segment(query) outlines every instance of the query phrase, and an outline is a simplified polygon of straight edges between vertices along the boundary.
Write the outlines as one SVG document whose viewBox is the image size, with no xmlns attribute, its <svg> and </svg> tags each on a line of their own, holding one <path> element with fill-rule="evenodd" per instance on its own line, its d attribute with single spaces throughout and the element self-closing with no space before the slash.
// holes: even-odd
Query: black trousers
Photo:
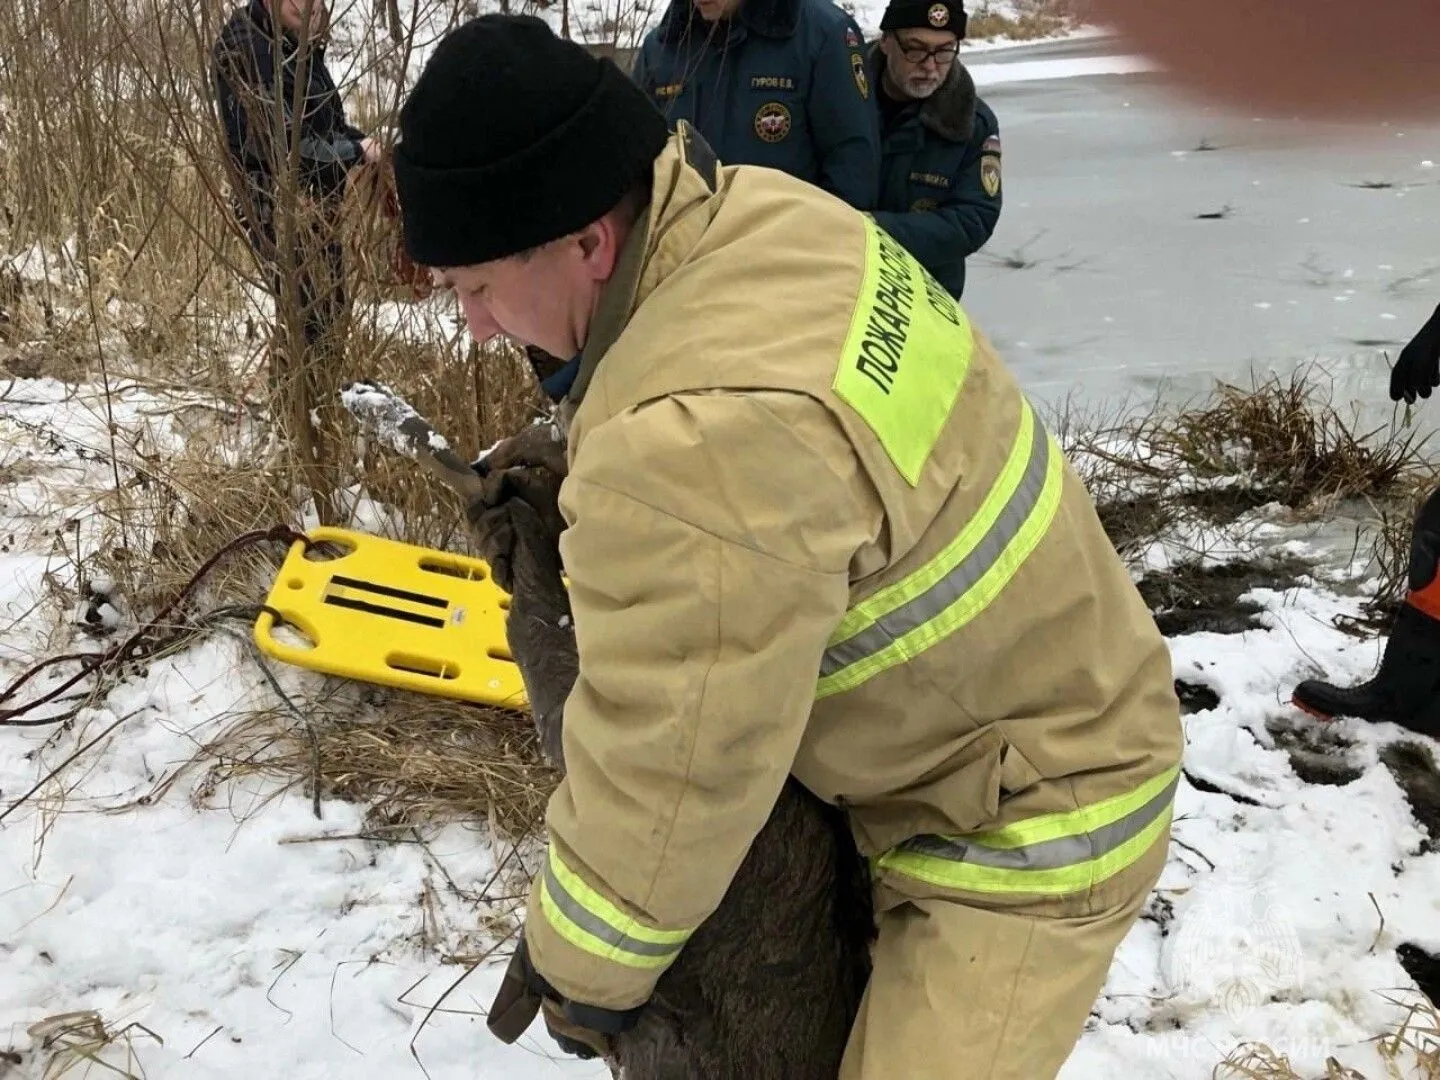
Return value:
<svg viewBox="0 0 1440 1080">
<path fill-rule="evenodd" d="M 311 204 L 315 209 L 297 224 L 294 258 L 287 261 L 280 252 L 269 198 L 262 195 L 253 215 L 237 204 L 235 209 L 252 248 L 265 268 L 269 290 L 275 302 L 277 335 L 288 352 L 296 322 L 306 355 L 331 351 L 347 309 L 344 250 L 340 241 L 337 205 L 328 200 Z"/>
</svg>

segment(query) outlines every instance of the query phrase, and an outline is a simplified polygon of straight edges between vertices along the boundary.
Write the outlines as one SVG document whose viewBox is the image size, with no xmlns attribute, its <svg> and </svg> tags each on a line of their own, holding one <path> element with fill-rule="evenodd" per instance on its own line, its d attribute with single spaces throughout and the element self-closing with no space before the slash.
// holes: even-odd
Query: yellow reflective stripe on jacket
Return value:
<svg viewBox="0 0 1440 1080">
<path fill-rule="evenodd" d="M 1063 455 L 1023 398 L 1020 424 L 1005 465 L 975 516 L 933 560 L 901 581 L 878 592 L 850 610 L 834 632 L 822 659 L 817 698 L 854 689 L 882 672 L 925 651 L 969 623 L 991 604 L 1045 535 L 1058 509 L 1063 481 Z"/>
<path fill-rule="evenodd" d="M 1026 820 L 995 830 L 963 837 L 921 836 L 907 841 L 879 857 L 877 866 L 945 888 L 988 893 L 1067 894 L 1087 889 L 1136 863 L 1150 848 L 1170 822 L 1180 769 L 1178 764 L 1132 791 L 1076 810 Z"/>
<path fill-rule="evenodd" d="M 974 337 L 969 319 L 958 303 L 901 244 L 867 218 L 864 276 L 831 388 L 869 425 L 902 477 L 913 487 L 918 484 L 922 468 L 952 412 L 974 356 Z"/>
<path fill-rule="evenodd" d="M 694 930 L 665 931 L 646 927 L 620 909 L 591 887 L 564 863 L 552 844 L 539 890 L 541 911 L 555 931 L 570 944 L 602 959 L 638 968 L 663 969 L 673 961 Z"/>
</svg>

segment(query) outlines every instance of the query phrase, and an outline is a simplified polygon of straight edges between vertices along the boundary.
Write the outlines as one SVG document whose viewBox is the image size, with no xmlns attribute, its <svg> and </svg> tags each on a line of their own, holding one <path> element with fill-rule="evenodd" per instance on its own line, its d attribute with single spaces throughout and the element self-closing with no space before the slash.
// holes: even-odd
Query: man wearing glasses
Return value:
<svg viewBox="0 0 1440 1080">
<path fill-rule="evenodd" d="M 892 0 L 881 21 L 882 39 L 870 48 L 870 62 L 882 132 L 882 162 L 880 195 L 875 220 L 900 243 L 958 299 L 964 290 L 967 257 L 982 248 L 994 231 L 1001 212 L 1001 152 L 998 121 L 989 106 L 978 97 L 972 77 L 956 57 L 968 18 L 960 0 Z"/>
</svg>

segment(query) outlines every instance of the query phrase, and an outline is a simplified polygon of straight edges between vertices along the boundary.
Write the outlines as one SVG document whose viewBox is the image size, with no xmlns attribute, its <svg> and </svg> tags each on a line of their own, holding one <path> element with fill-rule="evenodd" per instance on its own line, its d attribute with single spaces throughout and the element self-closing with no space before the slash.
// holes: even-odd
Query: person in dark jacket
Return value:
<svg viewBox="0 0 1440 1080">
<path fill-rule="evenodd" d="M 1378 670 L 1373 677 L 1353 687 L 1341 687 L 1320 679 L 1303 680 L 1292 692 L 1293 704 L 1323 719 L 1345 716 L 1376 722 L 1392 722 L 1423 735 L 1440 739 L 1440 487 L 1431 492 L 1416 514 L 1413 524 L 1405 595 L 1393 621 Z M 1413 405 L 1417 397 L 1427 400 L 1440 381 L 1440 307 L 1400 353 L 1390 375 L 1389 396 L 1392 401 Z"/>
<path fill-rule="evenodd" d="M 964 290 L 967 257 L 981 249 L 989 240 L 999 220 L 1002 204 L 999 124 L 993 111 L 978 95 L 972 77 L 958 58 L 959 43 L 965 36 L 967 16 L 960 0 L 892 0 L 881 21 L 882 39 L 871 46 L 869 59 L 882 131 L 882 163 L 879 202 L 874 218 L 958 299 Z"/>
<path fill-rule="evenodd" d="M 299 308 L 307 351 L 316 347 L 333 329 L 344 309 L 343 256 L 335 218 L 352 169 L 380 158 L 376 143 L 348 121 L 335 83 L 324 61 L 329 18 L 324 0 L 251 0 L 233 12 L 213 46 L 211 74 L 224 130 L 234 208 L 252 246 L 269 269 L 278 308 Z M 293 255 L 282 252 L 277 207 L 292 206 L 297 220 L 292 274 L 284 270 Z M 292 169 L 292 143 L 298 160 Z"/>
<path fill-rule="evenodd" d="M 767 165 L 814 184 L 861 210 L 874 209 L 878 192 L 880 151 L 878 122 L 871 103 L 872 90 L 864 62 L 863 39 L 855 21 L 829 0 L 672 0 L 665 16 L 643 41 L 631 75 L 661 110 L 672 128 L 682 118 L 698 130 L 724 164 Z"/>
</svg>

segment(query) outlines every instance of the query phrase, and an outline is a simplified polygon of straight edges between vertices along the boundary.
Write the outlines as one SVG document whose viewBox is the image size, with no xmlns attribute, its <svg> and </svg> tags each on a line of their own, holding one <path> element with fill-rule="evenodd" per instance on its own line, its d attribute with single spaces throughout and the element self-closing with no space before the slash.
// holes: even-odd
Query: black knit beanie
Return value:
<svg viewBox="0 0 1440 1080">
<path fill-rule="evenodd" d="M 967 15 L 961 0 L 891 0 L 884 13 L 879 27 L 883 31 L 910 29 L 935 29 L 953 31 L 961 40 L 966 36 Z"/>
<path fill-rule="evenodd" d="M 400 111 L 400 137 L 394 152 L 394 168 L 406 252 L 415 263 L 442 268 L 475 264 L 512 255 L 572 233 L 606 214 L 652 167 L 668 138 L 667 123 L 645 94 L 616 65 L 557 35 L 538 17 L 493 14 L 471 19 L 441 39 Z"/>
</svg>

